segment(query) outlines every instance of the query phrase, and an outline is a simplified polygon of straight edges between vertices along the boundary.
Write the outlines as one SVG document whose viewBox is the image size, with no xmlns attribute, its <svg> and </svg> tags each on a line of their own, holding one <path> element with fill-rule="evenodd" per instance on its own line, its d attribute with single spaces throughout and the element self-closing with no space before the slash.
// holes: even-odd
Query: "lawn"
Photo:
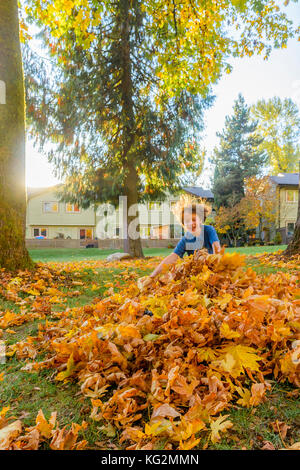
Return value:
<svg viewBox="0 0 300 470">
<path fill-rule="evenodd" d="M 107 256 L 121 250 L 101 250 L 97 248 L 83 248 L 79 249 L 63 248 L 50 248 L 45 249 L 30 249 L 29 251 L 31 256 L 34 261 L 48 262 L 49 261 L 70 261 L 85 260 L 101 260 L 106 258 Z M 275 246 L 263 246 L 249 247 L 227 248 L 225 251 L 242 253 L 249 255 L 266 252 L 271 253 L 276 251 L 285 249 L 287 245 L 279 245 Z M 165 257 L 173 251 L 173 249 L 163 248 L 144 248 L 143 250 L 145 257 L 160 256 Z"/>
<path fill-rule="evenodd" d="M 53 249 L 41 250 L 33 249 L 29 251 L 33 260 L 55 266 L 59 273 L 43 291 L 51 304 L 50 310 L 42 311 L 43 306 L 40 293 L 34 291 L 28 278 L 22 291 L 16 286 L 17 280 L 10 281 L 11 295 L 0 295 L 0 321 L 5 312 L 19 313 L 25 308 L 27 312 L 37 311 L 39 314 L 19 325 L 13 323 L 2 326 L 2 339 L 7 347 L 18 342 L 26 342 L 28 336 L 37 336 L 39 327 L 49 320 L 54 324 L 59 318 L 59 313 L 69 308 L 87 305 L 94 303 L 111 294 L 111 288 L 116 292 L 129 281 L 134 281 L 139 277 L 150 273 L 161 259 L 173 250 L 165 249 L 144 249 L 145 260 L 128 261 L 105 264 L 105 257 L 116 250 L 80 249 Z M 82 431 L 82 437 L 88 441 L 88 448 L 121 448 L 118 431 L 108 432 L 101 422 L 90 419 L 91 408 L 90 399 L 81 394 L 77 384 L 72 382 L 64 383 L 55 381 L 56 371 L 46 369 L 28 372 L 20 369 L 24 366 L 24 357 L 13 355 L 4 364 L 0 364 L 0 408 L 10 407 L 6 415 L 22 419 L 24 426 L 33 426 L 38 412 L 41 408 L 48 420 L 52 412 L 56 411 L 60 427 L 74 422 L 81 423 L 84 419 L 88 424 L 87 430 Z M 228 411 L 229 417 L 233 424 L 233 432 L 224 435 L 219 443 L 208 443 L 202 437 L 197 447 L 213 449 L 252 449 L 273 446 L 277 449 L 285 446 L 286 438 L 295 442 L 300 441 L 300 417 L 299 396 L 296 389 L 287 383 L 278 384 L 274 382 L 267 401 L 255 407 L 245 408 L 241 406 L 233 406 Z M 274 247 L 250 247 L 225 250 L 248 255 L 246 268 L 251 267 L 261 276 L 276 272 L 276 267 L 269 266 L 252 256 L 266 252 L 271 253 L 286 247 L 282 245 Z M 34 360 L 41 360 L 43 356 L 37 356 Z M 46 442 L 42 448 L 48 448 Z"/>
</svg>

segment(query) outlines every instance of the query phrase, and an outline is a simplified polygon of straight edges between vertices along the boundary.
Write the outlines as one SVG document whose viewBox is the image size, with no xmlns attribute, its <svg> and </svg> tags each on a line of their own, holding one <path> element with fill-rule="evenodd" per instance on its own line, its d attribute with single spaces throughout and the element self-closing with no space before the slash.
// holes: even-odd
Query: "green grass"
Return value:
<svg viewBox="0 0 300 470">
<path fill-rule="evenodd" d="M 29 251 L 30 255 L 34 261 L 47 262 L 56 262 L 88 260 L 104 260 L 109 255 L 123 250 L 103 250 L 96 248 L 83 248 L 79 249 L 63 248 L 47 248 L 43 249 L 30 249 Z M 275 246 L 266 246 L 248 247 L 226 248 L 226 252 L 230 253 L 235 252 L 242 253 L 248 255 L 253 255 L 253 254 L 266 252 L 271 253 L 279 250 L 285 249 L 287 245 L 279 245 Z M 175 249 L 161 248 L 144 248 L 143 250 L 145 257 L 161 256 L 165 257 Z"/>
</svg>

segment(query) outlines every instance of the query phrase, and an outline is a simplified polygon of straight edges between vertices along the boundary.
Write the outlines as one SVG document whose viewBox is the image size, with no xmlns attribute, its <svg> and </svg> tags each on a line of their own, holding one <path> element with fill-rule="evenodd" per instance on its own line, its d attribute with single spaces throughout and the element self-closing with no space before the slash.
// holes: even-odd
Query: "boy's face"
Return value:
<svg viewBox="0 0 300 470">
<path fill-rule="evenodd" d="M 189 214 L 185 214 L 184 219 L 184 228 L 188 231 L 194 234 L 199 234 L 201 231 L 201 225 L 202 225 L 201 221 L 199 217 L 195 212 L 195 214 L 191 214 L 187 213 Z"/>
</svg>

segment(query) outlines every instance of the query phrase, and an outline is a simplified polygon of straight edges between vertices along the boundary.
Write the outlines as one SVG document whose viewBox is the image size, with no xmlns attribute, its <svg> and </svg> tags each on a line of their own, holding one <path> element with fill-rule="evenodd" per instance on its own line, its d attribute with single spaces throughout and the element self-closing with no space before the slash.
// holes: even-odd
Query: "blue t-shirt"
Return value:
<svg viewBox="0 0 300 470">
<path fill-rule="evenodd" d="M 186 233 L 181 239 L 178 243 L 174 250 L 174 254 L 175 253 L 182 258 L 186 251 L 188 255 L 193 254 L 195 250 L 200 249 L 204 247 L 208 249 L 208 253 L 213 254 L 213 249 L 212 244 L 215 242 L 220 242 L 214 226 L 204 225 L 203 224 L 201 234 L 197 237 L 190 232 L 186 232 Z"/>
</svg>

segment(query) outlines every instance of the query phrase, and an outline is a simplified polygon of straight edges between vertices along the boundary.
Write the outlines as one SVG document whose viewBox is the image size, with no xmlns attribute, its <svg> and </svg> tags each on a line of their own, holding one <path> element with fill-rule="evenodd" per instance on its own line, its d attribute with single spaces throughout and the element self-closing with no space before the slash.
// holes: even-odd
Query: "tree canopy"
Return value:
<svg viewBox="0 0 300 470">
<path fill-rule="evenodd" d="M 298 162 L 300 158 L 300 119 L 299 110 L 296 104 L 289 98 L 282 99 L 278 97 L 274 97 L 268 100 L 263 99 L 258 101 L 251 109 L 253 117 L 258 120 L 258 132 L 264 139 L 261 145 L 261 149 L 267 151 L 268 162 L 273 172 L 277 174 L 279 172 L 289 173 L 296 172 L 298 168 Z"/>
</svg>

